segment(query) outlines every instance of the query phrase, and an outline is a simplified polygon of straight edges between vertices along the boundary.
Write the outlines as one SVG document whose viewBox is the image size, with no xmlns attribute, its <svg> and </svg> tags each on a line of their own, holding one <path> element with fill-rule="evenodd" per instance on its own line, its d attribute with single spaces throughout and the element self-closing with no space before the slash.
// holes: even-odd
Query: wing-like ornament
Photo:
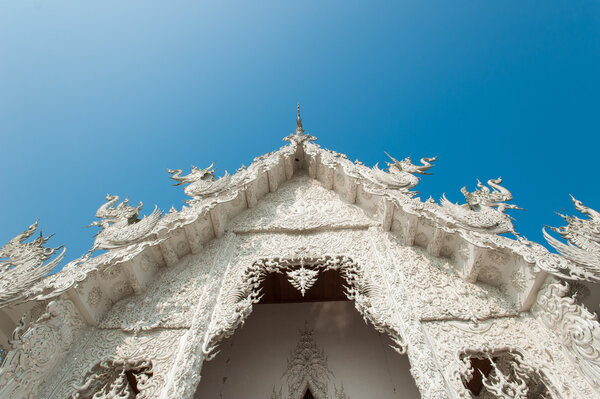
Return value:
<svg viewBox="0 0 600 399">
<path fill-rule="evenodd" d="M 43 237 L 42 233 L 31 242 L 24 242 L 36 232 L 38 224 L 37 220 L 24 232 L 16 236 L 0 249 L 0 308 L 8 304 L 19 300 L 27 295 L 27 291 L 55 268 L 63 260 L 65 253 L 64 247 L 52 248 L 46 248 L 44 245 L 51 237 Z M 54 259 L 49 260 L 55 255 Z"/>
<path fill-rule="evenodd" d="M 514 227 L 509 216 L 504 213 L 504 209 L 521 209 L 512 204 L 507 204 L 504 202 L 512 199 L 512 194 L 505 188 L 501 186 L 502 178 L 488 180 L 488 184 L 491 188 L 484 186 L 478 179 L 478 189 L 472 192 L 467 191 L 465 186 L 461 190 L 466 200 L 466 204 L 461 205 L 452 203 L 443 195 L 440 202 L 448 218 L 452 223 L 465 228 L 495 234 L 511 233 L 515 234 Z"/>
<path fill-rule="evenodd" d="M 559 228 L 549 228 L 559 234 L 567 243 L 561 241 L 554 237 L 544 228 L 543 233 L 545 238 L 551 246 L 555 248 L 561 255 L 571 262 L 570 266 L 566 269 L 556 270 L 546 270 L 558 276 L 574 279 L 600 282 L 600 213 L 592 209 L 585 206 L 579 201 L 573 197 L 571 197 L 576 209 L 582 213 L 588 216 L 588 219 L 582 219 L 577 217 L 558 214 L 567 222 L 567 225 Z"/>
<path fill-rule="evenodd" d="M 178 182 L 174 185 L 188 184 L 184 189 L 185 194 L 193 198 L 193 200 L 199 200 L 222 192 L 230 187 L 231 177 L 226 170 L 225 175 L 217 179 L 214 175 L 214 163 L 204 169 L 193 166 L 191 172 L 187 175 L 181 177 L 182 170 L 178 169 L 174 170 L 167 169 L 167 173 L 171 174 L 171 178 Z"/>
<path fill-rule="evenodd" d="M 426 171 L 434 165 L 430 162 L 436 161 L 437 157 L 427 158 L 421 158 L 422 165 L 414 165 L 409 156 L 400 162 L 386 153 L 393 162 L 386 162 L 387 166 L 387 171 L 380 169 L 377 163 L 373 168 L 363 172 L 364 176 L 373 182 L 386 188 L 400 190 L 406 192 L 417 186 L 420 180 L 415 174 L 427 175 Z"/>
<path fill-rule="evenodd" d="M 106 195 L 107 202 L 100 207 L 95 215 L 102 220 L 93 222 L 90 226 L 100 226 L 102 229 L 96 237 L 92 251 L 99 249 L 109 250 L 133 244 L 142 241 L 147 238 L 162 216 L 162 212 L 155 206 L 154 211 L 148 216 L 143 217 L 140 221 L 138 217 L 143 204 L 140 202 L 137 207 L 130 206 L 127 199 L 115 207 L 115 204 L 120 200 L 118 196 Z"/>
</svg>

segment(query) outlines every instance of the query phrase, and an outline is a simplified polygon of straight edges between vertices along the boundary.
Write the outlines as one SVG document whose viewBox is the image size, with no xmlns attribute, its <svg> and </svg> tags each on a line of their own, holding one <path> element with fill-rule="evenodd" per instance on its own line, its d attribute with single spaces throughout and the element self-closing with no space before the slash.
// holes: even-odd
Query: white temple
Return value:
<svg viewBox="0 0 600 399">
<path fill-rule="evenodd" d="M 436 158 L 391 160 L 384 169 L 368 167 L 315 144 L 315 137 L 305 134 L 298 109 L 297 128 L 281 149 L 256 158 L 250 166 L 217 178 L 212 168 L 168 171 L 190 198 L 182 209 L 163 213 L 157 209 L 140 219 L 141 205 L 134 207 L 112 195 L 96 212 L 100 229 L 90 253 L 66 265 L 59 273 L 47 275 L 64 257 L 64 249 L 45 248 L 46 238 L 29 239 L 37 230 L 37 222 L 0 249 L 0 282 L 0 398 L 199 399 L 584 398 L 600 398 L 600 326 L 565 280 L 600 282 L 600 215 L 574 199 L 575 207 L 588 218 L 565 217 L 568 225 L 555 230 L 566 242 L 545 231 L 546 237 L 561 255 L 515 234 L 510 217 L 504 213 L 513 197 L 498 179 L 479 184 L 475 192 L 462 188 L 466 203 L 422 201 L 413 190 Z M 108 250 L 94 257 L 95 250 Z"/>
</svg>

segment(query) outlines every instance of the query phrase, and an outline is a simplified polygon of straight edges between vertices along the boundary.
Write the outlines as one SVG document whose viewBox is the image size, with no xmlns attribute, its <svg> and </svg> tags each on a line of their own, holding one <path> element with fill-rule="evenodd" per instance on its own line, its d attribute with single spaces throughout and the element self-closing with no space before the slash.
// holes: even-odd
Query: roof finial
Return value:
<svg viewBox="0 0 600 399">
<path fill-rule="evenodd" d="M 297 120 L 296 135 L 302 135 L 304 131 L 300 114 L 300 106 L 298 101 L 297 110 Z"/>
</svg>

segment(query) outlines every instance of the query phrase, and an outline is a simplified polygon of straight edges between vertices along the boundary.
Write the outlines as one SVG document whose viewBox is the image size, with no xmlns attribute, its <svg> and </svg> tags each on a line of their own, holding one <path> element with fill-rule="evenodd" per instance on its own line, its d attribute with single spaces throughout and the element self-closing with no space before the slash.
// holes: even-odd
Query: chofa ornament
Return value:
<svg viewBox="0 0 600 399">
<path fill-rule="evenodd" d="M 119 196 L 107 194 L 106 199 L 108 201 L 97 210 L 96 216 L 102 220 L 93 222 L 88 226 L 100 226 L 102 229 L 97 235 L 93 246 L 91 252 L 100 249 L 108 250 L 127 246 L 142 241 L 148 237 L 162 216 L 162 212 L 155 206 L 154 211 L 148 216 L 139 219 L 139 213 L 142 208 L 142 202 L 136 207 L 128 205 L 129 200 L 126 199 L 115 207 L 119 200 Z"/>
<path fill-rule="evenodd" d="M 511 221 L 511 217 L 503 213 L 507 209 L 522 209 L 513 204 L 507 204 L 506 202 L 512 200 L 512 195 L 510 191 L 500 185 L 502 182 L 502 178 L 488 180 L 488 184 L 492 189 L 483 185 L 478 179 L 477 190 L 470 192 L 464 186 L 461 190 L 466 200 L 466 204 L 461 205 L 452 203 L 443 195 L 441 201 L 441 205 L 451 220 L 456 224 L 464 228 L 487 232 L 494 234 L 512 233 L 515 234 L 514 227 Z"/>
<path fill-rule="evenodd" d="M 559 228 L 550 227 L 551 230 L 558 233 L 562 238 L 568 241 L 567 245 L 554 237 L 544 228 L 543 233 L 546 240 L 562 255 L 569 261 L 568 268 L 552 271 L 561 277 L 581 279 L 596 282 L 600 282 L 600 213 L 588 207 L 584 206 L 582 202 L 571 196 L 574 205 L 577 210 L 587 216 L 589 219 L 583 219 L 573 216 L 559 214 L 567 223 L 567 225 Z"/>
<path fill-rule="evenodd" d="M 225 175 L 217 179 L 214 174 L 215 170 L 213 167 L 214 163 L 211 164 L 211 165 L 204 169 L 193 166 L 190 173 L 184 176 L 181 176 L 183 170 L 179 169 L 172 170 L 167 168 L 167 173 L 171 174 L 171 178 L 176 181 L 175 186 L 186 184 L 188 185 L 184 189 L 185 194 L 194 199 L 192 200 L 198 200 L 218 194 L 230 187 L 231 177 L 226 170 Z"/>
<path fill-rule="evenodd" d="M 12 239 L 0 249 L 0 308 L 18 300 L 25 296 L 28 290 L 54 269 L 64 257 L 65 251 L 63 246 L 55 248 L 47 248 L 43 245 L 53 236 L 43 237 L 41 230 L 39 236 L 30 242 L 24 242 L 36 232 L 38 225 L 37 221 L 26 230 Z M 54 259 L 48 261 L 61 249 L 62 249 Z"/>
<path fill-rule="evenodd" d="M 388 188 L 398 190 L 407 191 L 417 186 L 421 179 L 414 174 L 430 175 L 426 171 L 435 165 L 430 163 L 435 161 L 438 157 L 424 158 L 420 158 L 421 165 L 414 165 L 410 157 L 404 159 L 400 161 L 385 153 L 393 162 L 386 162 L 388 168 L 387 172 L 380 169 L 377 163 L 372 170 L 372 176 L 381 184 Z"/>
</svg>

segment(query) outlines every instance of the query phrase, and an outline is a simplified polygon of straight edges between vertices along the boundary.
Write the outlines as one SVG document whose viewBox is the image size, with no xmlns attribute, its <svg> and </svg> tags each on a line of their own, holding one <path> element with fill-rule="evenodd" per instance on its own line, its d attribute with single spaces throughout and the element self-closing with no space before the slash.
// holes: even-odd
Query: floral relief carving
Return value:
<svg viewBox="0 0 600 399">
<path fill-rule="evenodd" d="M 576 303 L 574 298 L 567 296 L 569 289 L 568 284 L 553 283 L 548 286 L 545 291 L 541 291 L 538 297 L 536 313 L 546 327 L 553 331 L 568 351 L 576 365 L 581 372 L 594 387 L 600 388 L 600 326 L 595 315 L 591 314 L 585 307 Z"/>
<path fill-rule="evenodd" d="M 77 343 L 65 360 L 62 367 L 41 393 L 40 397 L 52 399 L 60 399 L 74 397 L 79 393 L 82 398 L 91 397 L 95 394 L 100 398 L 111 397 L 103 395 L 115 388 L 123 387 L 119 378 L 123 376 L 122 370 L 131 370 L 135 375 L 138 393 L 136 399 L 157 398 L 166 386 L 175 358 L 176 348 L 185 331 L 180 329 L 167 329 L 133 334 L 117 330 L 88 330 L 81 341 Z M 150 368 L 150 363 L 152 376 L 148 379 Z M 125 386 L 125 394 L 129 387 Z"/>
<path fill-rule="evenodd" d="M 541 375 L 545 385 L 554 397 L 582 398 L 595 397 L 594 391 L 578 371 L 573 368 L 560 342 L 530 315 L 493 319 L 483 322 L 463 322 L 451 321 L 438 323 L 429 321 L 426 326 L 427 333 L 434 345 L 437 358 L 444 370 L 444 375 L 449 385 L 458 398 L 470 399 L 471 395 L 462 381 L 468 380 L 470 364 L 465 362 L 461 354 L 482 353 L 497 353 L 510 352 L 519 354 L 519 364 L 531 371 L 534 370 Z"/>
<path fill-rule="evenodd" d="M 101 328 L 119 328 L 125 331 L 145 331 L 157 328 L 190 328 L 192 317 L 199 300 L 206 291 L 215 296 L 220 283 L 223 264 L 225 260 L 222 247 L 224 240 L 214 240 L 204 247 L 201 253 L 189 256 L 181 260 L 178 264 L 163 270 L 159 277 L 149 284 L 146 290 L 153 295 L 130 296 L 116 303 L 100 322 Z"/>
<path fill-rule="evenodd" d="M 25 328 L 25 320 L 21 320 L 20 325 L 14 331 L 11 344 L 13 348 L 7 353 L 0 370 L 0 398 L 36 397 L 44 383 L 55 371 L 68 352 L 85 323 L 79 316 L 73 303 L 69 300 L 59 299 L 49 303 L 44 314 L 30 325 L 28 329 Z"/>
<path fill-rule="evenodd" d="M 370 226 L 376 224 L 365 215 L 364 211 L 357 206 L 345 203 L 333 192 L 324 188 L 318 181 L 303 175 L 281 185 L 277 192 L 269 194 L 250 212 L 234 221 L 231 229 L 236 232 L 245 233 L 258 231 L 313 230 L 326 228 L 345 228 L 365 226 Z"/>
</svg>

